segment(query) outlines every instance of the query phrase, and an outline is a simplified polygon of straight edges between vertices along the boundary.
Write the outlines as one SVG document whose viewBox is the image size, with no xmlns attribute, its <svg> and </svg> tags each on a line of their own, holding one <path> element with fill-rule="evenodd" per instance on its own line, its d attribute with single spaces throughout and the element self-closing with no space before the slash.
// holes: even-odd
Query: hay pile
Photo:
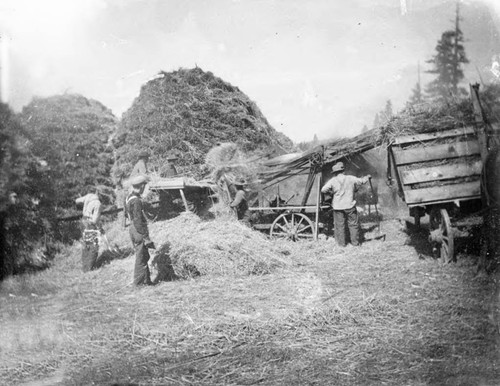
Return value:
<svg viewBox="0 0 500 386">
<path fill-rule="evenodd" d="M 469 99 L 464 99 L 452 104 L 427 104 L 415 107 L 409 107 L 394 117 L 384 126 L 380 128 L 381 141 L 389 143 L 396 137 L 402 135 L 410 135 L 418 133 L 426 133 L 454 129 L 474 125 L 475 122 L 473 108 L 472 104 Z"/>
<path fill-rule="evenodd" d="M 247 200 L 252 201 L 260 190 L 258 171 L 262 166 L 257 157 L 250 157 L 246 154 L 234 143 L 221 143 L 211 149 L 207 154 L 205 160 L 205 168 L 210 172 L 210 178 L 214 183 L 215 192 L 219 199 L 219 203 L 227 205 L 231 202 L 236 192 L 235 190 L 234 183 L 241 180 L 246 180 L 247 191 L 251 193 Z"/>
<path fill-rule="evenodd" d="M 46 162 L 48 166 L 48 175 L 45 184 L 49 184 L 55 193 L 55 197 L 40 197 L 41 201 L 52 200 L 52 206 L 64 210 L 59 216 L 78 214 L 75 210 L 74 199 L 81 195 L 98 190 L 102 193 L 102 200 L 105 206 L 114 202 L 113 184 L 110 177 L 111 169 L 114 161 L 111 147 L 107 145 L 111 135 L 116 129 L 117 119 L 109 109 L 99 102 L 77 94 L 64 94 L 41 98 L 35 98 L 25 107 L 19 115 L 20 121 L 30 135 L 32 140 L 31 150 L 33 154 Z"/>
<path fill-rule="evenodd" d="M 188 211 L 171 220 L 155 223 L 150 226 L 150 234 L 158 249 L 155 254 L 154 263 L 160 274 L 168 280 L 174 277 L 184 279 L 202 275 L 218 276 L 223 275 L 238 276 L 267 274 L 278 268 L 288 264 L 280 250 L 262 235 L 239 223 L 234 218 L 219 218 L 212 221 L 204 222 L 197 216 Z"/>
<path fill-rule="evenodd" d="M 154 170 L 160 170 L 166 162 L 167 155 L 172 152 L 179 155 L 178 165 L 181 172 L 198 176 L 205 175 L 203 168 L 206 153 L 218 143 L 232 141 L 245 152 L 260 150 L 276 153 L 287 152 L 293 145 L 291 140 L 271 127 L 255 103 L 236 87 L 209 73 L 197 68 L 193 69 L 180 69 L 171 73 L 162 72 L 142 86 L 140 94 L 125 113 L 113 140 L 116 151 L 116 163 L 112 174 L 118 179 L 120 174 L 128 174 L 132 168 L 140 151 L 145 149 L 151 152 L 150 166 Z"/>
</svg>

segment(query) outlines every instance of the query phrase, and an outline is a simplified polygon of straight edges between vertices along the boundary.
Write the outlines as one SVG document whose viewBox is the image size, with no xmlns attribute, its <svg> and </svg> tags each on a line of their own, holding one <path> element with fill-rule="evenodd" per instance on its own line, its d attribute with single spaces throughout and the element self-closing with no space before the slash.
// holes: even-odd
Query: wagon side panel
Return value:
<svg viewBox="0 0 500 386">
<path fill-rule="evenodd" d="M 480 198 L 480 177 L 482 165 L 480 151 L 480 146 L 474 128 L 448 130 L 434 133 L 403 136 L 397 139 L 391 147 L 392 156 L 397 173 L 399 186 L 404 200 L 409 207 L 462 201 Z"/>
</svg>

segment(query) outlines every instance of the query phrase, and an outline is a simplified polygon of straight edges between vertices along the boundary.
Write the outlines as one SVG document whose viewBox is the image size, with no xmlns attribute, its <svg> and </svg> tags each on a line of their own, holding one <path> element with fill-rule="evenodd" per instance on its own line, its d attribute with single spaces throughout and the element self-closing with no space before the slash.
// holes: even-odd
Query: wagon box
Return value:
<svg viewBox="0 0 500 386">
<path fill-rule="evenodd" d="M 392 164 L 397 176 L 398 186 L 403 199 L 409 207 L 453 202 L 458 205 L 462 201 L 467 200 L 480 199 L 480 177 L 482 164 L 480 148 L 475 128 L 471 127 L 448 130 L 438 132 L 403 136 L 397 137 L 389 147 L 389 168 Z"/>
</svg>

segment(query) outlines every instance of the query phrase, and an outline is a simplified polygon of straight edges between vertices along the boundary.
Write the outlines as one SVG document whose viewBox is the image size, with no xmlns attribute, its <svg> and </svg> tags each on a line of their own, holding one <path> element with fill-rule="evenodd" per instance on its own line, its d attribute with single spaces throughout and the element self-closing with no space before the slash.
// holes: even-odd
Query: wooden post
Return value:
<svg viewBox="0 0 500 386">
<path fill-rule="evenodd" d="M 186 210 L 186 212 L 189 212 L 190 211 L 188 205 L 187 201 L 185 197 L 183 189 L 179 189 L 182 200 Z"/>
<path fill-rule="evenodd" d="M 322 180 L 322 176 L 323 175 L 319 174 L 317 179 L 318 183 L 317 192 L 316 209 L 315 220 L 315 233 L 314 238 L 316 242 L 318 240 L 319 226 L 319 218 L 320 204 L 321 196 Z"/>
<path fill-rule="evenodd" d="M 308 177 L 306 184 L 304 195 L 302 199 L 301 204 L 303 206 L 305 206 L 308 200 L 310 193 L 312 189 L 316 173 L 316 169 L 315 167 L 311 165 Z"/>
<path fill-rule="evenodd" d="M 473 106 L 475 119 L 476 123 L 476 127 L 478 131 L 478 141 L 480 146 L 481 158 L 484 165 L 484 163 L 488 153 L 488 140 L 486 134 L 486 123 L 484 117 L 483 110 L 480 101 L 478 91 L 479 93 L 479 84 L 470 85 L 471 98 Z"/>
</svg>

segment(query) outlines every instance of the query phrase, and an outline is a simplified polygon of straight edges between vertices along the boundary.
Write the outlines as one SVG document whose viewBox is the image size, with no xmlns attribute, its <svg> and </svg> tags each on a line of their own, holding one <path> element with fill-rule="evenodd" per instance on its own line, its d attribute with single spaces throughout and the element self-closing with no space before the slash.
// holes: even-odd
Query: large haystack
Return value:
<svg viewBox="0 0 500 386">
<path fill-rule="evenodd" d="M 199 175 L 207 173 L 203 168 L 206 155 L 211 148 L 222 142 L 233 142 L 245 153 L 261 150 L 277 154 L 289 151 L 293 144 L 287 137 L 273 129 L 254 102 L 236 87 L 209 73 L 197 68 L 192 69 L 181 69 L 170 73 L 162 72 L 144 85 L 129 110 L 123 115 L 121 123 L 113 141 L 116 148 L 117 158 L 113 175 L 118 178 L 123 174 L 127 175 L 132 168 L 138 154 L 142 150 L 149 150 L 152 154 L 150 161 L 151 168 L 160 173 L 168 155 L 173 152 L 180 156 L 178 163 L 183 172 Z"/>
<path fill-rule="evenodd" d="M 108 144 L 108 140 L 115 128 L 117 121 L 111 111 L 99 102 L 76 94 L 65 94 L 42 98 L 34 98 L 31 103 L 24 107 L 20 115 L 21 122 L 32 137 L 32 151 L 34 155 L 46 161 L 50 169 L 49 177 L 46 183 L 51 185 L 56 195 L 54 205 L 59 208 L 66 209 L 74 209 L 74 199 L 79 195 L 87 193 L 97 188 L 103 193 L 104 204 L 113 203 L 113 185 L 110 177 L 110 173 L 113 162 L 112 148 Z"/>
</svg>

